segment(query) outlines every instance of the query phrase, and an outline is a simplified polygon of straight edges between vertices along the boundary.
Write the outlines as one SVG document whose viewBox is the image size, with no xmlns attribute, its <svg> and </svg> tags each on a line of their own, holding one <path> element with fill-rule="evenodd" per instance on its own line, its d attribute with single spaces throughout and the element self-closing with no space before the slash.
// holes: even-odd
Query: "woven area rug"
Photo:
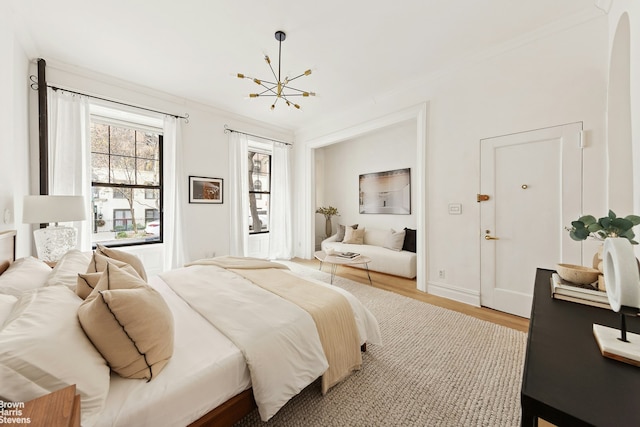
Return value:
<svg viewBox="0 0 640 427">
<path fill-rule="evenodd" d="M 363 368 L 322 396 L 319 381 L 313 383 L 290 401 L 267 423 L 260 421 L 257 409 L 237 423 L 235 427 L 254 426 L 460 426 L 518 426 L 520 422 L 520 400 L 519 396 L 526 343 L 526 334 L 518 331 L 336 276 L 333 283 L 356 295 L 379 321 L 384 346 L 369 345 L 363 356 Z M 286 262 L 290 268 L 301 275 L 329 282 L 329 274 L 293 263 Z"/>
</svg>

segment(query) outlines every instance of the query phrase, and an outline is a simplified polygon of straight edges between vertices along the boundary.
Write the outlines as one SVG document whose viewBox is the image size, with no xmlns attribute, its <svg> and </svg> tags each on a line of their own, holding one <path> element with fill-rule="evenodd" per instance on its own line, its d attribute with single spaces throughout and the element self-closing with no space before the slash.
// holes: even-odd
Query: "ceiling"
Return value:
<svg viewBox="0 0 640 427">
<path fill-rule="evenodd" d="M 594 0 L 407 0 L 398 2 L 353 0 L 261 0 L 182 0 L 113 0 L 100 2 L 84 0 L 8 0 L 14 23 L 29 54 L 47 60 L 88 69 L 173 95 L 196 101 L 294 131 L 354 105 L 375 102 L 375 97 L 401 88 L 403 84 L 437 72 L 469 56 L 595 8 Z M 297 80 L 295 86 L 319 94 L 314 98 L 296 98 L 302 109 L 296 110 L 279 103 L 273 112 L 269 108 L 274 98 L 244 99 L 257 89 L 253 82 L 232 77 L 238 72 L 264 80 L 272 76 L 262 56 L 268 53 L 277 72 L 278 43 L 274 36 L 276 30 L 284 30 L 288 36 L 282 44 L 282 74 L 292 76 L 311 68 L 313 73 Z"/>
</svg>

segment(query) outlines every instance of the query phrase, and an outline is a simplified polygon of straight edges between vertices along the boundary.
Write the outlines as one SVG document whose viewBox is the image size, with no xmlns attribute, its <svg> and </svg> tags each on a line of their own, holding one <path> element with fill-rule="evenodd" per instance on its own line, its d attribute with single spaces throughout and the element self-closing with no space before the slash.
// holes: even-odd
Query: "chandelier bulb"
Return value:
<svg viewBox="0 0 640 427">
<path fill-rule="evenodd" d="M 245 75 L 241 73 L 237 73 L 236 76 L 237 77 L 241 79 L 245 78 Z"/>
<path fill-rule="evenodd" d="M 298 104 L 294 104 L 294 106 L 296 109 L 300 109 L 301 108 Z"/>
<path fill-rule="evenodd" d="M 305 71 L 304 74 L 306 76 L 310 75 L 311 73 L 312 75 L 312 71 L 313 70 L 309 69 Z"/>
<path fill-rule="evenodd" d="M 272 111 L 275 109 L 275 104 L 272 104 L 270 108 Z"/>
<path fill-rule="evenodd" d="M 271 63 L 270 59 L 268 55 L 266 55 L 265 54 L 264 59 L 268 64 L 272 64 Z"/>
<path fill-rule="evenodd" d="M 255 93 L 252 93 L 250 94 L 249 95 L 250 98 L 255 98 L 259 97 L 259 95 Z"/>
<path fill-rule="evenodd" d="M 263 83 L 258 79 L 254 78 L 253 80 L 256 84 L 260 85 Z"/>
</svg>

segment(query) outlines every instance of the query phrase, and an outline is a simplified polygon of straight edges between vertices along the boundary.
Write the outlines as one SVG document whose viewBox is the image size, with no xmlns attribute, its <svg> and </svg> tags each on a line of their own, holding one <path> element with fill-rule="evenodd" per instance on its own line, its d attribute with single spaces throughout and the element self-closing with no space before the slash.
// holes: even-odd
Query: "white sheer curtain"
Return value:
<svg viewBox="0 0 640 427">
<path fill-rule="evenodd" d="M 248 231 L 249 227 L 248 220 L 249 205 L 248 188 L 248 141 L 246 135 L 238 132 L 231 132 L 229 135 L 229 154 L 230 176 L 229 182 L 230 206 L 230 255 L 235 256 L 246 256 L 248 248 Z"/>
<path fill-rule="evenodd" d="M 270 201 L 270 218 L 269 259 L 291 259 L 293 255 L 292 220 L 292 203 L 290 146 L 274 142 L 272 154 L 273 165 L 272 170 L 272 185 Z"/>
<path fill-rule="evenodd" d="M 183 170 L 182 130 L 180 120 L 172 116 L 165 116 L 163 127 L 163 170 L 164 176 L 163 187 L 164 191 L 163 204 L 163 238 L 165 249 L 165 265 L 172 269 L 182 267 L 186 260 L 186 253 L 184 241 L 185 231 L 185 224 L 183 212 L 183 205 L 186 198 L 185 190 L 187 182 Z"/>
<path fill-rule="evenodd" d="M 87 220 L 73 223 L 78 231 L 78 248 L 83 251 L 91 250 L 91 189 L 90 152 L 89 148 L 90 124 L 89 99 L 85 96 L 47 88 L 48 102 L 48 116 L 49 194 L 54 195 L 81 195 L 85 197 L 86 215 Z"/>
</svg>

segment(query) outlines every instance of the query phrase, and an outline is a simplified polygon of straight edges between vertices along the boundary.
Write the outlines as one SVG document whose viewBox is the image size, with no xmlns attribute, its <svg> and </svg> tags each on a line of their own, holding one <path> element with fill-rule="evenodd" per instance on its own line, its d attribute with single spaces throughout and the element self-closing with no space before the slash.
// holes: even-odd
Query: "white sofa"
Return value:
<svg viewBox="0 0 640 427">
<path fill-rule="evenodd" d="M 397 251 L 383 247 L 387 238 L 391 231 L 390 230 L 370 229 L 365 227 L 364 240 L 364 244 L 349 244 L 336 241 L 337 233 L 322 241 L 321 245 L 321 249 L 326 252 L 329 248 L 339 252 L 354 252 L 368 257 L 372 260 L 368 265 L 369 270 L 410 278 L 416 278 L 417 254 L 406 250 Z M 364 265 L 354 265 L 354 267 L 364 268 Z"/>
</svg>

